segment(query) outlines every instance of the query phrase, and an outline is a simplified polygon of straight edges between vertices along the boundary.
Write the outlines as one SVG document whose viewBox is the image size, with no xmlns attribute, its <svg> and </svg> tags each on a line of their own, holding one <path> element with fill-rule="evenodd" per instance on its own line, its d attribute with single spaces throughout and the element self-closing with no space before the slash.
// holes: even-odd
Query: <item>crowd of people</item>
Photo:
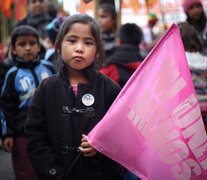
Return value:
<svg viewBox="0 0 207 180">
<path fill-rule="evenodd" d="M 117 15 L 115 5 L 102 3 L 99 8 L 97 19 L 85 14 L 77 14 L 66 17 L 49 13 L 45 0 L 27 0 L 28 12 L 24 19 L 16 23 L 10 37 L 10 42 L 5 55 L 0 51 L 0 88 L 1 92 L 0 101 L 0 138 L 2 142 L 2 147 L 6 152 L 11 153 L 13 167 L 16 180 L 60 179 L 93 180 L 101 179 L 106 180 L 134 180 L 139 178 L 114 161 L 99 152 L 89 144 L 86 137 L 89 132 L 103 117 L 119 93 L 133 73 L 139 66 L 150 51 L 154 47 L 161 37 L 154 34 L 153 29 L 159 19 L 153 12 L 148 15 L 148 27 L 147 38 L 145 30 L 134 23 L 126 23 L 117 28 Z M 183 0 L 183 9 L 186 15 L 186 21 L 178 23 L 189 67 L 203 118 L 204 124 L 207 125 L 207 17 L 201 0 Z"/>
</svg>

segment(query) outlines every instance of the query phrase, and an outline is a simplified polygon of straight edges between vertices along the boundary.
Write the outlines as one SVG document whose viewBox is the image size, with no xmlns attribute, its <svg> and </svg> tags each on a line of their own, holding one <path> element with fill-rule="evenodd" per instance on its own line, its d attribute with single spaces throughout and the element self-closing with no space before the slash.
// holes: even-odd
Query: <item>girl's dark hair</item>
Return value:
<svg viewBox="0 0 207 180">
<path fill-rule="evenodd" d="M 17 27 L 12 31 L 10 38 L 11 36 L 11 46 L 13 46 L 14 48 L 17 38 L 20 36 L 25 36 L 29 35 L 34 36 L 37 40 L 40 45 L 39 36 L 39 35 L 37 31 L 32 27 L 28 25 L 22 25 Z"/>
<path fill-rule="evenodd" d="M 77 14 L 70 16 L 65 19 L 61 26 L 57 36 L 55 46 L 57 58 L 59 57 L 58 52 L 61 51 L 61 45 L 63 40 L 65 36 L 70 30 L 72 25 L 75 23 L 87 24 L 91 26 L 90 27 L 91 33 L 94 38 L 96 42 L 97 48 L 97 57 L 96 57 L 98 61 L 95 63 L 101 63 L 102 60 L 103 62 L 104 55 L 103 44 L 102 44 L 100 28 L 98 24 L 95 19 L 90 16 L 86 14 Z"/>
<path fill-rule="evenodd" d="M 196 52 L 202 52 L 202 44 L 198 34 L 195 28 L 191 25 L 186 22 L 180 22 L 182 23 L 178 23 L 178 28 L 179 26 L 181 36 L 183 43 L 185 51 Z"/>
<path fill-rule="evenodd" d="M 186 14 L 187 18 L 188 19 L 186 19 L 189 24 L 193 25 L 196 29 L 196 30 L 200 32 L 201 31 L 205 28 L 206 24 L 206 20 L 207 20 L 204 10 L 203 10 L 201 15 L 200 19 L 196 21 L 196 22 L 191 19 L 188 14 Z M 201 3 L 200 5 L 202 8 L 203 9 L 203 7 Z"/>
</svg>

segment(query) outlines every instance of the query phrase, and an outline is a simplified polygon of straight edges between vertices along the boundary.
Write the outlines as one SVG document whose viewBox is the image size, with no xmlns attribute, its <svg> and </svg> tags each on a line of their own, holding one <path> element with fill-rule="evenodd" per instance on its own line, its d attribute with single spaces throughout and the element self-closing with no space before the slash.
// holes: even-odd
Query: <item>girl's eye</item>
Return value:
<svg viewBox="0 0 207 180">
<path fill-rule="evenodd" d="M 77 41 L 73 39 L 68 39 L 68 43 L 69 42 L 73 44 Z"/>
<path fill-rule="evenodd" d="M 90 45 L 90 46 L 94 44 L 93 41 L 86 41 L 86 45 Z"/>
</svg>

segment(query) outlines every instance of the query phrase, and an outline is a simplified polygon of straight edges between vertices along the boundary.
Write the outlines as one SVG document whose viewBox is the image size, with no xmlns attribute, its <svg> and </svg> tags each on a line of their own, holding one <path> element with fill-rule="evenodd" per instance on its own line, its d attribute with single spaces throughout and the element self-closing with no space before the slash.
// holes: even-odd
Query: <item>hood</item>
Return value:
<svg viewBox="0 0 207 180">
<path fill-rule="evenodd" d="M 109 65 L 112 64 L 122 65 L 125 66 L 126 64 L 130 64 L 134 62 L 141 61 L 143 60 L 143 58 L 140 53 L 139 47 L 138 46 L 128 45 L 120 45 L 111 56 L 106 59 L 103 65 L 104 67 Z"/>
</svg>

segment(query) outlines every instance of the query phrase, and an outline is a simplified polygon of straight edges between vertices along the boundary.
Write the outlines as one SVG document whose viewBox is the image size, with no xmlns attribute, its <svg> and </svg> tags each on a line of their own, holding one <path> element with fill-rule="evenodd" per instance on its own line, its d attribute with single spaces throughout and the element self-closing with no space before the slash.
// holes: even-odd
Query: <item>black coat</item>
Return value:
<svg viewBox="0 0 207 180">
<path fill-rule="evenodd" d="M 102 118 L 120 91 L 119 85 L 100 73 L 93 71 L 88 74 L 89 80 L 87 84 L 79 84 L 77 96 L 75 96 L 63 70 L 63 71 L 53 76 L 46 79 L 35 92 L 28 115 L 25 131 L 29 139 L 28 146 L 28 153 L 34 167 L 38 175 L 44 179 L 54 179 L 63 176 L 74 160 L 78 156 L 77 148 L 80 144 L 81 136 L 83 133 L 87 134 Z M 81 155 L 80 157 L 73 167 L 68 179 L 75 180 L 96 180 L 100 179 L 105 180 L 110 180 L 123 179 L 117 175 L 115 162 L 101 154 L 88 158 Z M 91 106 L 85 106 L 82 102 L 82 97 L 86 94 L 91 94 L 95 100 Z"/>
</svg>

